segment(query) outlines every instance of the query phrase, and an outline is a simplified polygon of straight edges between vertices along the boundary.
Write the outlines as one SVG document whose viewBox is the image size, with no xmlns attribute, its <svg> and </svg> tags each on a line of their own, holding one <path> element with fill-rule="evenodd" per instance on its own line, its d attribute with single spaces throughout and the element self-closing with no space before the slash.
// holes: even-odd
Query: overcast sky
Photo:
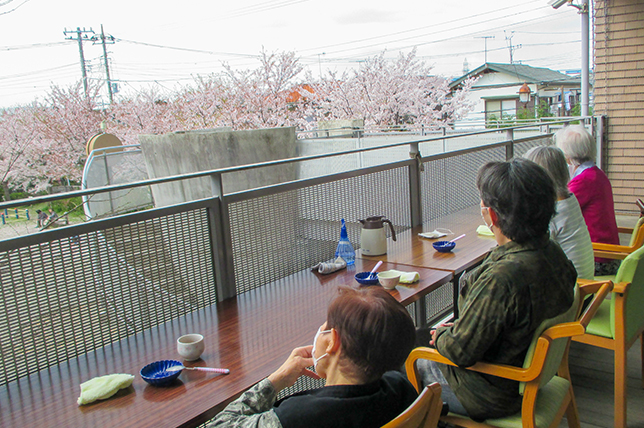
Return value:
<svg viewBox="0 0 644 428">
<path fill-rule="evenodd" d="M 433 73 L 449 77 L 462 75 L 464 60 L 472 70 L 484 63 L 486 40 L 488 62 L 510 63 L 510 43 L 515 62 L 558 70 L 579 69 L 581 61 L 580 18 L 574 8 L 565 6 L 555 11 L 545 0 L 490 1 L 464 0 L 455 2 L 424 0 L 240 0 L 232 1 L 210 0 L 157 1 L 115 0 L 104 2 L 69 0 L 0 0 L 0 108 L 27 103 L 46 94 L 52 84 L 67 86 L 81 78 L 78 43 L 67 39 L 63 30 L 92 29 L 99 34 L 102 23 L 106 34 L 116 37 L 116 43 L 107 46 L 112 79 L 120 84 L 119 97 L 130 96 L 143 87 L 157 85 L 167 91 L 189 84 L 195 75 L 220 72 L 224 61 L 237 68 L 257 68 L 256 57 L 263 47 L 267 52 L 293 51 L 316 78 L 325 71 L 359 67 L 360 60 L 384 52 L 391 58 L 417 47 L 418 57 L 433 67 Z M 102 47 L 86 41 L 84 48 L 90 79 L 104 79 L 105 75 L 101 61 Z"/>
</svg>

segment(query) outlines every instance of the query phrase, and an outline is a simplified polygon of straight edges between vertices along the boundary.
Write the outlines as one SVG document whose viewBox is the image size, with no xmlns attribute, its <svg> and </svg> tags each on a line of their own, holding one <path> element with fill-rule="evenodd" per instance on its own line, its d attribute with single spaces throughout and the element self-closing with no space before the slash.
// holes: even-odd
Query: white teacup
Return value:
<svg viewBox="0 0 644 428">
<path fill-rule="evenodd" d="M 177 350 L 180 356 L 184 358 L 184 360 L 189 361 L 194 361 L 199 359 L 205 348 L 204 339 L 201 334 L 189 334 L 181 336 L 177 340 Z"/>
<path fill-rule="evenodd" d="M 380 283 L 384 288 L 390 290 L 394 289 L 399 282 L 400 276 L 399 272 L 384 271 L 378 273 L 377 276 Z"/>
</svg>

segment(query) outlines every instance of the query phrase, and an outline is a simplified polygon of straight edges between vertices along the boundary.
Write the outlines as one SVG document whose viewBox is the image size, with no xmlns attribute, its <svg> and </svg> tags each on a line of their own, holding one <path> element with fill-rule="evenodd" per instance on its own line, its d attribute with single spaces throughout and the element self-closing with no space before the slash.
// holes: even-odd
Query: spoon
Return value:
<svg viewBox="0 0 644 428">
<path fill-rule="evenodd" d="M 376 274 L 377 269 L 381 266 L 383 262 L 381 261 L 379 261 L 371 271 L 369 277 L 369 279 L 373 279 L 375 274 Z"/>
<path fill-rule="evenodd" d="M 166 371 L 171 372 L 173 372 L 185 369 L 188 370 L 193 370 L 211 372 L 223 374 L 229 374 L 230 370 L 229 369 L 219 368 L 197 367 L 188 367 L 181 365 L 175 365 L 175 366 L 168 367 Z"/>
<path fill-rule="evenodd" d="M 464 237 L 465 236 L 467 235 L 465 234 L 463 234 L 449 241 L 450 242 L 454 242 Z"/>
</svg>

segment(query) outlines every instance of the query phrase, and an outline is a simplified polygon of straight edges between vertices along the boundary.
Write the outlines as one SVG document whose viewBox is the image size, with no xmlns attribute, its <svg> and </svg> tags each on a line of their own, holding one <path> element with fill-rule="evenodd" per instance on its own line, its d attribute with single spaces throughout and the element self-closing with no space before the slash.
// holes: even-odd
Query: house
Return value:
<svg viewBox="0 0 644 428">
<path fill-rule="evenodd" d="M 486 63 L 450 83 L 450 90 L 454 91 L 460 88 L 465 80 L 473 77 L 477 79 L 470 92 L 470 101 L 474 102 L 475 107 L 459 125 L 474 121 L 487 124 L 501 120 L 526 119 L 543 116 L 562 116 L 569 115 L 574 107 L 579 101 L 581 96 L 581 77 L 568 75 L 557 71 L 520 64 Z M 525 83 L 529 89 L 529 100 L 525 103 L 520 101 L 519 91 Z"/>
</svg>

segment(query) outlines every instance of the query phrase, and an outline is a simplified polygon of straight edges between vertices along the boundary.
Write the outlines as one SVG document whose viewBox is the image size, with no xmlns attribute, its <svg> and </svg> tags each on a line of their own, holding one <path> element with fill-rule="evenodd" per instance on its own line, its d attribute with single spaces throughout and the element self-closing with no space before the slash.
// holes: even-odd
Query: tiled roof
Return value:
<svg viewBox="0 0 644 428">
<path fill-rule="evenodd" d="M 486 63 L 463 76 L 455 80 L 450 83 L 450 88 L 457 86 L 465 79 L 481 74 L 487 71 L 498 72 L 512 75 L 516 75 L 518 79 L 528 83 L 580 83 L 580 78 L 569 76 L 560 72 L 545 68 L 541 68 L 520 64 Z"/>
</svg>

